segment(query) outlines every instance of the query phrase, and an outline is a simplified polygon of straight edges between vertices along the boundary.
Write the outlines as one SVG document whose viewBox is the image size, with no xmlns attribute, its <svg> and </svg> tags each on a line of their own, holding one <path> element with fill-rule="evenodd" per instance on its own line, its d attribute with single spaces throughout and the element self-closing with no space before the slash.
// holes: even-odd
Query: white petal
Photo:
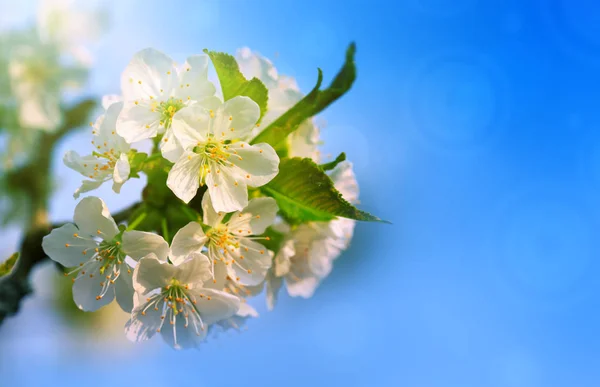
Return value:
<svg viewBox="0 0 600 387">
<path fill-rule="evenodd" d="M 246 236 L 248 228 L 250 230 L 252 235 L 259 235 L 265 232 L 266 228 L 273 224 L 278 210 L 278 206 L 274 198 L 262 197 L 260 198 L 254 198 L 250 200 L 247 207 L 243 211 L 234 213 L 231 218 L 229 224 L 233 231 L 231 232 Z M 243 230 L 243 232 L 239 234 L 239 230 Z"/>
<path fill-rule="evenodd" d="M 184 149 L 180 143 L 175 136 L 172 128 L 167 129 L 162 138 L 160 144 L 160 148 L 162 156 L 166 159 L 173 163 L 174 163 L 183 155 Z"/>
<path fill-rule="evenodd" d="M 129 256 L 135 260 L 138 260 L 152 253 L 153 253 L 159 261 L 166 261 L 169 254 L 169 247 L 167 242 L 160 235 L 153 233 L 133 230 L 131 231 L 127 231 L 123 233 L 122 247 L 123 251 Z"/>
<path fill-rule="evenodd" d="M 131 61 L 126 68 L 121 77 L 121 84 L 123 95 L 125 100 L 131 100 L 139 98 L 147 98 L 150 96 L 156 97 L 162 94 L 161 90 L 166 93 L 169 93 L 175 85 L 177 80 L 177 70 L 172 59 L 163 53 L 154 49 L 148 48 L 136 53 Z"/>
<path fill-rule="evenodd" d="M 77 200 L 82 192 L 83 193 L 91 191 L 98 188 L 100 186 L 105 182 L 102 180 L 83 180 L 81 186 L 74 192 L 73 197 Z"/>
<path fill-rule="evenodd" d="M 259 315 L 257 311 L 251 306 L 248 303 L 244 302 L 240 302 L 240 307 L 236 315 L 243 317 L 252 317 L 256 318 L 260 316 Z"/>
<path fill-rule="evenodd" d="M 122 153 L 116 163 L 113 173 L 113 179 L 115 183 L 121 184 L 129 179 L 130 169 L 130 165 L 126 154 Z"/>
<path fill-rule="evenodd" d="M 217 116 L 221 116 L 229 122 L 229 127 L 234 127 L 235 138 L 244 140 L 251 136 L 251 134 L 260 116 L 260 109 L 257 103 L 248 97 L 242 96 L 237 96 L 225 102 L 215 115 Z M 229 117 L 231 117 L 232 121 L 229 121 Z"/>
<path fill-rule="evenodd" d="M 239 283 L 243 285 L 257 285 L 265 279 L 267 272 L 271 266 L 273 257 L 272 252 L 268 251 L 264 246 L 260 244 L 245 238 L 240 238 L 239 240 L 241 247 L 238 251 L 230 252 L 235 261 L 231 266 L 235 273 L 236 278 L 239 278 Z"/>
<path fill-rule="evenodd" d="M 166 343 L 174 349 L 186 349 L 199 348 L 206 338 L 207 330 L 207 325 L 204 325 L 204 331 L 200 327 L 200 323 L 196 321 L 197 328 L 191 320 L 196 320 L 197 317 L 191 312 L 188 316 L 188 324 L 186 328 L 186 320 L 183 314 L 174 315 L 174 325 L 167 321 L 161 329 L 161 335 Z M 169 313 L 168 318 L 173 318 Z"/>
<path fill-rule="evenodd" d="M 181 283 L 188 284 L 194 287 L 202 286 L 202 284 L 212 278 L 211 264 L 208 258 L 204 255 L 200 253 L 195 252 L 190 254 L 187 260 L 176 266 L 176 271 L 174 275 Z"/>
<path fill-rule="evenodd" d="M 133 286 L 136 292 L 143 293 L 159 288 L 166 287 L 177 271 L 176 267 L 173 265 L 159 261 L 155 254 L 150 254 L 142 259 L 141 258 L 133 273 Z"/>
<path fill-rule="evenodd" d="M 101 299 L 97 299 L 102 290 L 101 282 L 106 281 L 105 276 L 100 271 L 102 264 L 101 262 L 97 262 L 86 268 L 87 269 L 85 275 L 77 277 L 73 286 L 73 299 L 78 308 L 84 311 L 95 311 L 112 302 L 115 296 L 113 285 L 109 285 L 110 287 Z"/>
<path fill-rule="evenodd" d="M 277 302 L 278 298 L 278 294 L 283 284 L 283 280 L 281 277 L 277 277 L 269 273 L 266 280 L 266 296 L 267 306 L 269 310 L 273 310 Z"/>
<path fill-rule="evenodd" d="M 112 95 L 106 95 L 102 97 L 102 106 L 105 110 L 109 108 L 112 104 L 119 102 L 122 102 L 123 98 L 119 95 L 110 94 Z"/>
<path fill-rule="evenodd" d="M 197 252 L 199 253 L 208 239 L 205 235 L 200 224 L 196 222 L 191 222 L 177 231 L 177 232 L 173 238 L 171 245 L 171 261 L 174 265 L 178 265 L 184 262 L 188 258 L 190 254 Z"/>
<path fill-rule="evenodd" d="M 109 211 L 102 199 L 95 197 L 86 197 L 79 202 L 74 211 L 74 221 L 82 233 L 97 236 L 108 241 L 112 240 L 119 232 L 118 228 Z"/>
<path fill-rule="evenodd" d="M 217 213 L 214 209 L 210 195 L 207 191 L 205 193 L 202 200 L 203 219 L 203 223 L 209 226 L 214 227 L 220 224 L 226 214 L 227 213 L 221 212 Z"/>
<path fill-rule="evenodd" d="M 358 184 L 352 168 L 352 163 L 345 161 L 336 166 L 331 172 L 330 175 L 334 183 L 335 188 L 339 191 L 346 200 L 352 203 L 358 203 L 359 189 Z"/>
<path fill-rule="evenodd" d="M 134 291 L 132 281 L 132 273 L 128 273 L 127 269 L 132 270 L 124 262 L 121 266 L 120 274 L 115 282 L 114 286 L 114 290 L 117 302 L 124 312 L 130 313 L 133 308 L 133 301 Z"/>
<path fill-rule="evenodd" d="M 141 101 L 137 104 L 130 102 L 126 102 L 116 122 L 116 131 L 118 135 L 125 139 L 126 143 L 132 143 L 156 136 L 160 130 L 160 113 L 152 110 L 151 104 L 145 101 Z"/>
<path fill-rule="evenodd" d="M 157 331 L 161 325 L 163 320 L 161 318 L 162 310 L 155 311 L 153 307 L 147 308 L 144 315 L 140 314 L 144 309 L 146 305 L 145 303 L 138 307 L 133 311 L 131 319 L 125 324 L 125 332 L 126 336 L 130 341 L 139 342 L 150 339 Z M 145 298 L 145 295 L 140 296 Z"/>
<path fill-rule="evenodd" d="M 190 96 L 190 100 L 198 101 L 210 96 L 214 95 L 216 90 L 214 85 L 208 81 L 208 76 L 207 72 L 209 59 L 207 55 L 196 55 L 188 58 L 182 69 L 180 71 L 180 85 L 175 90 L 175 95 L 185 100 Z"/>
<path fill-rule="evenodd" d="M 53 260 L 66 267 L 73 267 L 88 260 L 94 254 L 94 250 L 97 246 L 97 243 L 89 238 L 84 239 L 85 235 L 79 235 L 80 232 L 75 225 L 69 223 L 53 230 L 43 238 L 42 247 L 45 253 Z M 86 254 L 82 254 L 85 250 Z"/>
<path fill-rule="evenodd" d="M 199 143 L 205 142 L 208 132 L 209 127 L 210 115 L 206 108 L 198 104 L 194 104 L 183 108 L 176 113 L 173 117 L 171 127 L 175 136 L 185 150 L 191 150 Z"/>
<path fill-rule="evenodd" d="M 76 151 L 69 151 L 64 154 L 63 161 L 66 166 L 74 170 L 87 177 L 94 175 L 95 169 L 94 171 L 95 166 L 98 162 L 98 160 L 95 156 L 91 155 L 81 157 Z"/>
<path fill-rule="evenodd" d="M 224 292 L 211 289 L 201 288 L 192 290 L 190 293 L 195 296 L 197 302 L 196 306 L 200 313 L 202 319 L 205 324 L 209 325 L 234 315 L 239 309 L 240 302 L 239 298 Z M 201 293 L 204 297 L 200 297 Z M 211 300 L 207 300 L 209 296 Z"/>
<path fill-rule="evenodd" d="M 296 279 L 292 279 L 288 276 L 286 276 L 286 285 L 287 291 L 290 296 L 294 297 L 311 298 L 319 284 L 319 280 L 314 277 L 300 278 Z"/>
<path fill-rule="evenodd" d="M 243 179 L 235 175 L 233 170 L 228 167 L 218 167 L 215 163 L 211 163 L 211 172 L 207 174 L 206 179 L 207 188 L 210 195 L 212 204 L 215 211 L 226 213 L 241 210 L 248 205 L 248 195 L 246 183 Z"/>
<path fill-rule="evenodd" d="M 274 259 L 273 266 L 273 272 L 275 276 L 280 277 L 284 276 L 289 272 L 291 265 L 291 259 L 296 253 L 294 241 L 295 240 L 291 239 L 286 241 L 277 253 Z"/>
<path fill-rule="evenodd" d="M 60 108 L 60 100 L 53 95 L 44 95 L 36 96 L 34 95 L 22 101 L 19 107 L 19 121 L 22 127 L 39 129 L 50 132 L 56 130 L 62 121 L 62 116 Z"/>
<path fill-rule="evenodd" d="M 193 199 L 196 194 L 200 184 L 199 175 L 202 156 L 189 151 L 186 151 L 182 156 L 175 164 L 169 172 L 167 180 L 167 185 L 179 199 L 187 203 Z"/>
<path fill-rule="evenodd" d="M 268 183 L 277 175 L 280 160 L 274 149 L 268 144 L 264 143 L 253 145 L 241 142 L 230 145 L 230 150 L 237 152 L 237 157 L 231 157 L 230 159 L 235 165 L 241 169 L 246 176 L 245 180 L 248 185 L 254 187 L 258 187 Z"/>
<path fill-rule="evenodd" d="M 123 102 L 118 102 L 109 106 L 105 114 L 98 119 L 94 125 L 96 134 L 95 137 L 95 144 L 98 144 L 105 149 L 97 149 L 98 153 L 111 152 L 111 150 L 118 153 L 121 152 L 126 153 L 129 151 L 130 147 L 123 137 L 117 134 L 116 128 L 117 122 L 123 108 Z"/>
</svg>

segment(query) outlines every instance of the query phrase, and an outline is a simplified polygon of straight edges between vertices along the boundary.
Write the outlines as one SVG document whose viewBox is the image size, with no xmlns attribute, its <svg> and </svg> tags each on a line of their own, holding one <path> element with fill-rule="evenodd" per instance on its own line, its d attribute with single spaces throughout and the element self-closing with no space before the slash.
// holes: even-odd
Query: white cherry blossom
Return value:
<svg viewBox="0 0 600 387">
<path fill-rule="evenodd" d="M 94 311 L 110 303 L 115 297 L 122 309 L 128 312 L 132 310 L 133 304 L 132 268 L 126 257 L 137 260 L 153 252 L 161 260 L 166 261 L 169 251 L 168 243 L 160 236 L 152 233 L 137 231 L 120 231 L 103 201 L 96 197 L 86 197 L 76 206 L 74 214 L 74 224 L 68 223 L 54 230 L 43 239 L 42 246 L 46 254 L 53 260 L 66 267 L 75 267 L 68 275 L 77 273 L 73 281 L 73 296 L 76 306 L 85 311 Z"/>
<path fill-rule="evenodd" d="M 219 285 L 226 286 L 226 280 L 233 281 L 238 284 L 245 285 L 257 285 L 263 281 L 272 261 L 272 252 L 254 240 L 262 238 L 254 236 L 264 233 L 267 227 L 273 223 L 278 209 L 276 202 L 271 198 L 253 198 L 243 211 L 234 212 L 229 219 L 225 220 L 226 213 L 218 213 L 213 210 L 210 196 L 205 194 L 202 201 L 203 215 L 203 223 L 208 227 L 205 233 L 202 224 L 195 222 L 190 222 L 176 233 L 171 244 L 171 259 L 176 265 L 192 253 L 206 250 L 213 267 L 214 282 Z"/>
<path fill-rule="evenodd" d="M 133 280 L 135 290 L 134 307 L 131 318 L 124 329 L 129 340 L 138 342 L 149 339 L 156 333 L 160 333 L 164 340 L 175 349 L 198 348 L 207 335 L 209 326 L 234 316 L 240 307 L 240 299 L 216 288 L 213 283 L 209 260 L 203 254 L 193 253 L 177 266 L 160 262 L 155 255 L 151 254 L 141 259 L 134 271 Z"/>
<path fill-rule="evenodd" d="M 273 267 L 268 274 L 266 282 L 267 298 L 267 304 L 271 310 L 277 301 L 277 294 L 284 281 L 289 296 L 307 298 L 311 297 L 321 281 L 328 276 L 332 269 L 334 260 L 347 248 L 352 238 L 356 221 L 345 218 L 338 218 L 328 222 L 312 222 L 300 225 L 291 231 L 287 229 L 285 241 L 274 259 Z M 336 188 L 344 198 L 352 203 L 356 203 L 358 199 L 358 187 L 350 162 L 341 162 L 330 174 Z"/>
<path fill-rule="evenodd" d="M 148 48 L 135 54 L 132 60 L 122 74 L 121 85 L 125 105 L 117 123 L 117 132 L 130 143 L 161 135 L 160 149 L 164 157 L 173 162 L 177 161 L 183 150 L 174 136 L 171 127 L 173 116 L 184 107 L 197 103 L 208 108 L 218 105 L 221 101 L 214 96 L 215 87 L 208 79 L 207 73 L 209 59 L 207 55 L 195 55 L 188 58 L 184 65 L 180 67 L 169 57 L 163 53 L 154 49 Z"/>
<path fill-rule="evenodd" d="M 181 200 L 187 203 L 195 196 L 200 185 L 206 184 L 215 210 L 219 212 L 229 212 L 241 210 L 248 204 L 248 187 L 258 187 L 267 183 L 278 174 L 279 158 L 272 147 L 265 143 L 250 145 L 246 142 L 252 137 L 252 131 L 260 115 L 260 108 L 251 98 L 238 96 L 229 100 L 212 110 L 197 104 L 185 108 L 175 114 L 172 125 L 175 135 L 184 149 L 182 156 L 178 159 L 168 175 L 167 185 Z"/>
<path fill-rule="evenodd" d="M 73 197 L 78 198 L 80 194 L 97 188 L 105 182 L 112 180 L 114 192 L 119 193 L 122 185 L 129 179 L 130 169 L 128 154 L 131 146 L 120 136 L 116 132 L 115 124 L 123 106 L 123 102 L 117 102 L 110 105 L 104 115 L 100 116 L 92 126 L 93 139 L 91 142 L 93 146 L 91 155 L 82 156 L 74 150 L 66 153 L 63 159 L 65 165 L 81 174 L 87 178 L 75 192 Z"/>
</svg>

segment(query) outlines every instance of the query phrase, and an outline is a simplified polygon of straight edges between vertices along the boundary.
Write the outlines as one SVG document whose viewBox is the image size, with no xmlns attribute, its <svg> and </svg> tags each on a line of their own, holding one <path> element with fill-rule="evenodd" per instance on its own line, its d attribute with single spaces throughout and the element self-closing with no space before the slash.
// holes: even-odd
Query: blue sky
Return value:
<svg viewBox="0 0 600 387">
<path fill-rule="evenodd" d="M 0 369 L 11 384 L 104 385 L 187 383 L 215 386 L 236 384 L 269 386 L 338 385 L 502 387 L 597 386 L 599 382 L 600 270 L 600 142 L 598 106 L 600 99 L 600 6 L 591 0 L 527 0 L 271 1 L 143 1 L 106 3 L 115 17 L 109 34 L 95 47 L 97 61 L 88 94 L 118 93 L 119 75 L 134 51 L 152 45 L 180 60 L 205 48 L 232 52 L 245 45 L 273 59 L 281 73 L 295 76 L 304 91 L 312 88 L 319 66 L 328 80 L 339 69 L 347 43 L 357 41 L 358 80 L 352 90 L 321 116 L 326 153 L 345 151 L 353 162 L 361 188 L 361 208 L 392 221 L 394 225 L 358 224 L 352 248 L 339 259 L 332 274 L 309 301 L 284 297 L 279 308 L 250 323 L 249 331 L 209 343 L 202 351 L 177 353 L 158 342 L 131 347 L 85 343 L 71 335 L 49 311 L 42 293 L 26 302 L 24 313 L 1 328 L 0 355 Z M 60 179 L 51 212 L 56 220 L 70 217 L 75 203 L 69 197 L 80 181 L 56 159 L 55 171 Z M 106 188 L 97 193 L 115 210 L 137 199 L 142 182 L 127 185 L 119 197 Z M 88 140 L 82 133 L 61 144 L 60 154 L 69 149 L 85 147 Z M 30 4 L 11 5 L 11 21 L 20 21 Z M 14 243 L 7 232 L 1 236 L 4 246 Z"/>
</svg>

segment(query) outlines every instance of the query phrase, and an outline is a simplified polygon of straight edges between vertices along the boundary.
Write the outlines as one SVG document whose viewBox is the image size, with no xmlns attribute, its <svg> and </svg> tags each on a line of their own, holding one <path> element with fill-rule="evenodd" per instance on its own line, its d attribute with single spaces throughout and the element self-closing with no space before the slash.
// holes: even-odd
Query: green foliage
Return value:
<svg viewBox="0 0 600 387">
<path fill-rule="evenodd" d="M 344 94 L 350 89 L 356 77 L 356 69 L 354 61 L 355 48 L 355 43 L 351 43 L 347 50 L 345 63 L 328 88 L 320 90 L 323 77 L 321 69 L 318 69 L 318 78 L 317 83 L 313 90 L 300 101 L 261 132 L 255 139 L 251 141 L 251 144 L 264 143 L 270 143 L 278 152 L 284 148 L 284 141 L 290 133 L 294 132 L 300 125 L 305 120 L 319 113 Z"/>
<path fill-rule="evenodd" d="M 343 151 L 336 159 L 328 163 L 322 164 L 320 166 L 322 170 L 327 171 L 333 170 L 338 164 L 346 160 L 346 155 Z"/>
<path fill-rule="evenodd" d="M 260 188 L 263 193 L 276 199 L 279 209 L 287 221 L 293 224 L 311 221 L 329 221 L 338 216 L 363 221 L 382 221 L 382 220 L 366 212 L 359 210 L 345 200 L 335 188 L 332 180 L 322 169 L 309 158 L 289 158 L 281 160 L 279 168 L 279 173 L 271 182 Z"/>
<path fill-rule="evenodd" d="M 285 237 L 283 233 L 276 231 L 273 227 L 268 227 L 265 232 L 261 236 L 266 238 L 257 240 L 269 250 L 273 251 L 276 254 L 280 249 Z"/>
<path fill-rule="evenodd" d="M 0 277 L 9 274 L 16 263 L 19 256 L 19 252 L 12 254 L 7 260 L 1 263 L 0 264 Z"/>
<path fill-rule="evenodd" d="M 261 114 L 260 118 L 263 117 L 267 109 L 268 95 L 268 91 L 264 84 L 258 78 L 246 79 L 241 72 L 235 58 L 231 55 L 221 52 L 209 51 L 205 49 L 204 52 L 209 55 L 216 70 L 221 86 L 225 101 L 237 96 L 245 96 L 249 97 L 259 105 Z"/>
</svg>

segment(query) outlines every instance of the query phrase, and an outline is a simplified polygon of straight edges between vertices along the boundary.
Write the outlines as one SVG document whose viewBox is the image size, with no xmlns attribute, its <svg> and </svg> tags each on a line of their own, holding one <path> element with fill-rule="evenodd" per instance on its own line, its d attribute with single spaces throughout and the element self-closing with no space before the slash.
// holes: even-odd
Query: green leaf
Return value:
<svg viewBox="0 0 600 387">
<path fill-rule="evenodd" d="M 320 166 L 322 170 L 327 171 L 332 170 L 340 163 L 346 160 L 346 156 L 344 152 L 342 152 L 336 159 L 328 163 L 322 164 Z"/>
<path fill-rule="evenodd" d="M 245 96 L 249 97 L 259 105 L 261 114 L 260 118 L 263 117 L 267 109 L 268 95 L 268 91 L 266 87 L 258 78 L 246 79 L 241 72 L 237 63 L 234 57 L 225 53 L 205 50 L 203 51 L 209 55 L 216 70 L 221 86 L 225 101 L 233 98 L 237 96 Z"/>
<path fill-rule="evenodd" d="M 335 188 L 332 180 L 322 169 L 309 158 L 290 158 L 281 160 L 278 175 L 266 185 L 260 188 L 263 193 L 276 199 L 278 206 L 285 219 L 294 224 L 310 221 L 329 221 L 338 216 L 363 221 L 383 221 L 377 217 L 366 212 L 359 210 L 345 200 Z"/>
<path fill-rule="evenodd" d="M 251 141 L 251 144 L 264 143 L 268 143 L 278 150 L 282 148 L 281 143 L 286 139 L 288 135 L 296 130 L 303 121 L 319 113 L 344 94 L 350 89 L 356 77 L 356 69 L 354 61 L 354 56 L 356 48 L 353 42 L 347 49 L 345 63 L 328 88 L 320 90 L 323 77 L 321 69 L 318 69 L 318 78 L 317 83 L 313 90 L 300 101 L 261 132 L 256 138 Z"/>
<path fill-rule="evenodd" d="M 262 235 L 266 239 L 262 239 L 256 240 L 264 246 L 269 250 L 273 251 L 273 253 L 277 254 L 285 238 L 284 234 L 275 230 L 274 228 L 268 227 Z"/>
<path fill-rule="evenodd" d="M 17 260 L 19 256 L 19 252 L 12 254 L 7 260 L 1 263 L 0 264 L 0 277 L 9 274 L 16 263 Z"/>
</svg>

